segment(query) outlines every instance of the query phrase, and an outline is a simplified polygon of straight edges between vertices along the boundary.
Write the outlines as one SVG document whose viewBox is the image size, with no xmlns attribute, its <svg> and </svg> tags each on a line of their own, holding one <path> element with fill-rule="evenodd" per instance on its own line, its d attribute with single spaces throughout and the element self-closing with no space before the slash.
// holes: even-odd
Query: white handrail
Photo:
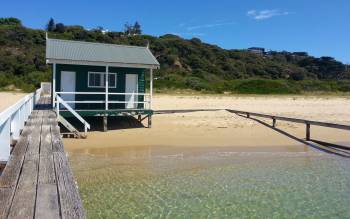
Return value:
<svg viewBox="0 0 350 219">
<path fill-rule="evenodd" d="M 105 93 L 103 92 L 56 92 L 56 94 L 69 94 L 86 95 L 105 95 Z M 150 96 L 150 94 L 146 93 L 107 93 L 110 95 L 127 95 L 144 96 Z"/>
<path fill-rule="evenodd" d="M 57 103 L 56 107 L 57 117 L 59 116 L 59 104 L 61 104 L 73 114 L 80 122 L 84 124 L 84 128 L 85 136 L 87 133 L 87 129 L 91 130 L 90 129 L 90 124 L 86 121 L 66 102 L 58 95 L 56 94 Z"/>
<path fill-rule="evenodd" d="M 83 103 L 81 104 L 88 103 L 105 103 L 105 101 L 64 101 L 67 103 Z M 127 101 L 110 101 L 107 103 L 130 103 Z M 151 101 L 133 101 L 133 103 L 137 104 L 144 103 L 148 103 Z"/>
<path fill-rule="evenodd" d="M 145 97 L 143 101 L 141 101 L 135 100 L 131 102 L 134 104 L 144 104 L 144 109 L 151 109 L 151 99 L 150 101 L 151 95 L 148 93 L 108 93 L 108 96 L 124 96 L 131 95 L 135 98 L 141 96 Z M 99 104 L 106 103 L 106 100 L 63 100 L 67 103 L 89 104 Z M 104 92 L 67 92 L 59 91 L 61 92 L 56 92 L 56 94 L 63 95 L 72 95 L 70 94 L 77 95 L 102 95 L 100 96 L 107 94 Z M 130 101 L 112 100 L 108 100 L 108 104 L 125 104 L 130 103 Z M 55 100 L 54 103 L 55 105 Z"/>
<path fill-rule="evenodd" d="M 32 93 L 27 95 L 21 99 L 16 103 L 8 108 L 4 111 L 0 113 L 0 162 L 7 162 L 10 155 L 11 145 L 11 140 L 19 140 L 21 130 L 24 128 L 24 125 L 39 99 L 41 94 L 41 88 Z"/>
</svg>

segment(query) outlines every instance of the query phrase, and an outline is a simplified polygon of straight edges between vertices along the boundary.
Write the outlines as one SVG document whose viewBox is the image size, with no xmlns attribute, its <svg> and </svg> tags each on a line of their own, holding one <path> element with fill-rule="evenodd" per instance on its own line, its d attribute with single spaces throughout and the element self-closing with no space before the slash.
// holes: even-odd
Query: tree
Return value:
<svg viewBox="0 0 350 219">
<path fill-rule="evenodd" d="M 65 25 L 62 23 L 57 23 L 56 26 L 55 31 L 59 33 L 64 33 L 66 29 Z"/>
<path fill-rule="evenodd" d="M 124 26 L 124 33 L 129 36 L 131 35 L 133 31 L 133 27 L 128 23 L 127 22 Z"/>
<path fill-rule="evenodd" d="M 53 18 L 50 18 L 50 19 L 46 27 L 46 30 L 50 32 L 54 31 L 56 28 L 55 22 Z"/>
<path fill-rule="evenodd" d="M 0 25 L 9 25 L 20 26 L 22 25 L 20 20 L 16 18 L 10 17 L 8 18 L 0 18 Z"/>
<path fill-rule="evenodd" d="M 136 21 L 133 27 L 133 35 L 141 35 L 142 34 L 141 25 Z"/>
<path fill-rule="evenodd" d="M 124 25 L 124 33 L 129 36 L 134 35 L 140 35 L 142 34 L 141 25 L 137 22 L 136 21 L 134 25 L 129 25 L 131 24 L 127 23 Z"/>
</svg>

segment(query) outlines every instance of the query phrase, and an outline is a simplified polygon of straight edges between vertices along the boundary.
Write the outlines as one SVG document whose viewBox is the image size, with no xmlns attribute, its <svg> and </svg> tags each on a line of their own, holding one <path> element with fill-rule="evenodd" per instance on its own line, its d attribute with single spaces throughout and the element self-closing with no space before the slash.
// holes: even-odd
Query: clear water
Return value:
<svg viewBox="0 0 350 219">
<path fill-rule="evenodd" d="M 338 157 L 319 152 L 236 152 L 226 149 L 219 150 L 193 149 L 189 152 L 181 148 L 169 150 L 151 148 L 131 148 L 122 150 L 116 153 L 109 153 L 108 149 L 96 151 L 83 151 L 70 154 L 70 160 L 74 174 L 78 182 L 83 203 L 89 218 L 328 218 L 350 218 L 350 159 Z"/>
</svg>

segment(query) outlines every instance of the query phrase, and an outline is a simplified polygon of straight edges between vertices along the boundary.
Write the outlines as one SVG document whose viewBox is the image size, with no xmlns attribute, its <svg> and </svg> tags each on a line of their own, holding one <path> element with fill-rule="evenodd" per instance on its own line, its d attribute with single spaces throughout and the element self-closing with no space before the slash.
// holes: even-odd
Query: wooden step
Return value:
<svg viewBox="0 0 350 219">
<path fill-rule="evenodd" d="M 70 123 L 63 117 L 60 115 L 59 114 L 58 121 L 66 128 L 67 128 L 70 132 L 71 133 L 77 138 L 85 138 L 85 136 L 84 136 Z"/>
</svg>

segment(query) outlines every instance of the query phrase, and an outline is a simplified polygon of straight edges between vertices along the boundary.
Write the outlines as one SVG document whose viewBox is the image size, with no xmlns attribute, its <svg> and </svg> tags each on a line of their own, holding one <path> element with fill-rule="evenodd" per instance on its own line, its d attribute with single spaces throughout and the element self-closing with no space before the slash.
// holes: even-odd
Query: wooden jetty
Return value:
<svg viewBox="0 0 350 219">
<path fill-rule="evenodd" d="M 65 153 L 55 112 L 51 110 L 51 103 L 49 97 L 42 97 L 28 119 L 19 139 L 14 148 L 10 156 L 6 166 L 0 178 L 0 218 L 42 218 L 46 219 L 63 218 L 85 218 L 84 210 L 82 204 L 76 184 L 69 166 L 67 157 Z"/>
</svg>

